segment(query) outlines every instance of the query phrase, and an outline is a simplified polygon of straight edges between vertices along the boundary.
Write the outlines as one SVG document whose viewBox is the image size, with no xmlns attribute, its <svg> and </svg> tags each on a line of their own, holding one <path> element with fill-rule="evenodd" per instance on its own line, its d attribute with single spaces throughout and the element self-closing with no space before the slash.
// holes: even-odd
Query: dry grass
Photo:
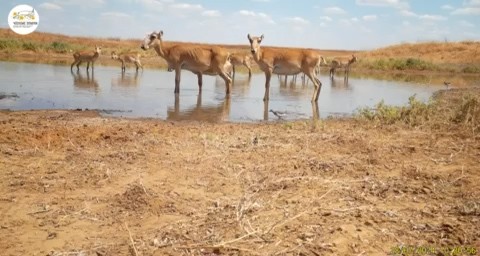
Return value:
<svg viewBox="0 0 480 256">
<path fill-rule="evenodd" d="M 480 73 L 480 42 L 468 41 L 462 42 L 452 42 L 448 43 L 436 42 L 409 44 L 409 43 L 391 46 L 371 51 L 364 52 L 360 54 L 360 60 L 357 66 L 360 68 L 378 70 L 388 70 L 399 71 L 412 70 L 448 72 L 473 73 Z"/>
<path fill-rule="evenodd" d="M 461 42 L 450 42 L 446 43 L 440 42 L 417 43 L 413 44 L 408 43 L 390 46 L 362 53 L 362 57 L 375 59 L 376 58 L 386 59 L 393 58 L 409 58 L 413 57 L 437 64 L 480 64 L 480 42 L 468 41 Z"/>
</svg>

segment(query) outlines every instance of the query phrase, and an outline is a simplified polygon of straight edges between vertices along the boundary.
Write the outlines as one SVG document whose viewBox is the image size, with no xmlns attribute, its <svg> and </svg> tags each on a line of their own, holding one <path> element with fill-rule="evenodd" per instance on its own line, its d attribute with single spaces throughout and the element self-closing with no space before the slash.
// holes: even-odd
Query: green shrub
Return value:
<svg viewBox="0 0 480 256">
<path fill-rule="evenodd" d="M 20 44 L 21 45 L 19 41 L 15 39 L 0 39 L 0 50 L 15 49 L 20 48 Z"/>
<path fill-rule="evenodd" d="M 480 68 L 476 66 L 468 66 L 462 69 L 463 74 L 464 73 L 480 73 Z"/>
<path fill-rule="evenodd" d="M 39 50 L 40 47 L 34 43 L 30 42 L 23 42 L 22 45 L 22 49 L 24 50 L 35 51 Z"/>
<path fill-rule="evenodd" d="M 453 122 L 458 123 L 468 124 L 472 125 L 477 130 L 480 122 L 480 100 L 478 96 L 474 95 L 465 95 L 462 99 L 462 101 L 455 110 L 452 120 Z"/>
<path fill-rule="evenodd" d="M 378 103 L 373 109 L 368 107 L 357 110 L 356 116 L 360 118 L 373 121 L 377 121 L 383 124 L 393 124 L 398 122 L 402 122 L 411 126 L 417 126 L 422 124 L 429 119 L 429 115 L 431 114 L 431 105 L 422 102 L 416 99 L 415 94 L 409 98 L 408 106 L 390 106 L 385 104 L 383 100 Z"/>
<path fill-rule="evenodd" d="M 53 51 L 57 53 L 67 53 L 71 47 L 69 44 L 61 42 L 60 42 L 55 41 L 51 43 L 48 48 Z"/>
<path fill-rule="evenodd" d="M 378 59 L 368 62 L 368 61 L 363 64 L 369 68 L 379 70 L 401 70 L 399 71 L 408 70 L 439 70 L 440 68 L 436 65 L 432 63 L 422 60 L 414 58 L 401 59 L 393 58 L 387 59 Z"/>
</svg>

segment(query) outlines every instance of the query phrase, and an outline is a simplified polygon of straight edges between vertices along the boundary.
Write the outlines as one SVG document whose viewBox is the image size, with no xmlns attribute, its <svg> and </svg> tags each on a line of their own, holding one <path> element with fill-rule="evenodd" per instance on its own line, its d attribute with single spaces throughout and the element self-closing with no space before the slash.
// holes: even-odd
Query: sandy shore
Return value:
<svg viewBox="0 0 480 256">
<path fill-rule="evenodd" d="M 101 117 L 95 112 L 69 111 L 48 111 L 0 112 L 0 249 L 3 255 L 384 255 L 405 250 L 442 250 L 453 249 L 480 250 L 480 191 L 480 139 L 478 131 L 460 123 L 443 126 L 427 124 L 413 127 L 405 124 L 389 124 L 353 119 L 342 119 L 254 124 L 171 122 L 152 119 L 126 119 Z M 460 94 L 453 93 L 448 97 L 461 98 Z"/>
</svg>

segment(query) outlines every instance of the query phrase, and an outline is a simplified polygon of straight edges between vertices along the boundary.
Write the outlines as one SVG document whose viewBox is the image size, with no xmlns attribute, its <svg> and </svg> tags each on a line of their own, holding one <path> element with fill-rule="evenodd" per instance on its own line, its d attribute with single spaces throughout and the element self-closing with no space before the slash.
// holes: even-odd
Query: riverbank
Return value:
<svg viewBox="0 0 480 256">
<path fill-rule="evenodd" d="M 480 74 L 480 42 L 467 41 L 465 42 L 434 42 L 394 45 L 383 48 L 366 51 L 357 51 L 322 49 L 318 49 L 328 61 L 336 57 L 354 55 L 358 56 L 359 61 L 352 66 L 353 70 L 360 73 L 379 72 L 425 73 L 460 74 Z M 72 55 L 74 51 L 93 49 L 96 44 L 102 46 L 102 54 L 97 61 L 99 65 L 121 65 L 117 62 L 109 58 L 112 51 L 119 53 L 141 53 L 142 61 L 147 68 L 160 68 L 165 69 L 167 66 L 164 60 L 156 55 L 154 51 L 143 51 L 139 48 L 142 38 L 128 40 L 116 38 L 95 38 L 75 37 L 57 34 L 37 32 L 24 36 L 16 34 L 8 29 L 0 29 L 0 60 L 33 62 L 66 65 L 70 65 L 73 60 Z M 249 48 L 246 41 L 245 45 L 219 45 L 233 52 L 248 52 Z M 186 42 L 171 42 L 167 40 L 165 44 L 177 44 Z M 254 72 L 258 72 L 258 68 L 254 68 Z"/>
<path fill-rule="evenodd" d="M 357 118 L 253 124 L 170 122 L 153 119 L 104 118 L 91 111 L 0 111 L 0 195 L 0 247 L 3 255 L 160 255 L 273 255 L 292 254 L 315 255 L 399 255 L 402 250 L 439 250 L 448 254 L 453 249 L 479 253 L 480 245 L 479 217 L 480 149 L 480 89 L 471 89 L 440 91 L 429 105 L 413 101 L 408 106 L 397 108 L 379 105 L 375 110 L 365 109 Z"/>
</svg>

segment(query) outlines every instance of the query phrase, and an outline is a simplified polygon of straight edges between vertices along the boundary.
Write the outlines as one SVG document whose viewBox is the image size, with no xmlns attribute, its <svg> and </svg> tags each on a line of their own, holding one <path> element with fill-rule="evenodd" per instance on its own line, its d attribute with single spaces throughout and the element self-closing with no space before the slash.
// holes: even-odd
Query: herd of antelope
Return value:
<svg viewBox="0 0 480 256">
<path fill-rule="evenodd" d="M 227 96 L 229 95 L 235 74 L 235 66 L 243 65 L 247 68 L 250 78 L 252 73 L 251 66 L 254 61 L 265 75 L 265 92 L 263 100 L 268 102 L 269 98 L 270 81 L 273 74 L 289 76 L 295 76 L 301 73 L 313 82 L 314 90 L 311 101 L 317 103 L 322 85 L 317 77 L 321 65 L 329 65 L 317 50 L 303 49 L 260 47 L 265 35 L 257 36 L 247 35 L 250 45 L 250 53 L 231 53 L 226 49 L 218 46 L 208 45 L 182 44 L 175 44 L 167 46 L 162 42 L 163 31 L 148 34 L 141 45 L 141 49 L 146 50 L 153 48 L 157 54 L 167 62 L 169 71 L 175 71 L 175 94 L 180 93 L 181 70 L 188 70 L 197 75 L 199 90 L 202 90 L 202 75 L 220 76 L 225 82 Z M 87 72 L 91 62 L 93 71 L 95 62 L 101 53 L 101 47 L 95 46 L 95 52 L 77 52 L 73 53 L 74 61 L 71 65 L 71 71 L 76 64 L 78 72 L 81 62 L 87 62 Z M 330 78 L 333 79 L 336 69 L 343 68 L 345 81 L 347 81 L 351 65 L 357 61 L 357 57 L 353 55 L 347 58 L 334 58 L 330 64 Z M 126 70 L 126 63 L 133 63 L 136 67 L 136 71 L 143 69 L 139 54 L 128 54 L 118 55 L 114 50 L 111 54 L 111 58 L 121 62 L 122 73 Z"/>
</svg>

